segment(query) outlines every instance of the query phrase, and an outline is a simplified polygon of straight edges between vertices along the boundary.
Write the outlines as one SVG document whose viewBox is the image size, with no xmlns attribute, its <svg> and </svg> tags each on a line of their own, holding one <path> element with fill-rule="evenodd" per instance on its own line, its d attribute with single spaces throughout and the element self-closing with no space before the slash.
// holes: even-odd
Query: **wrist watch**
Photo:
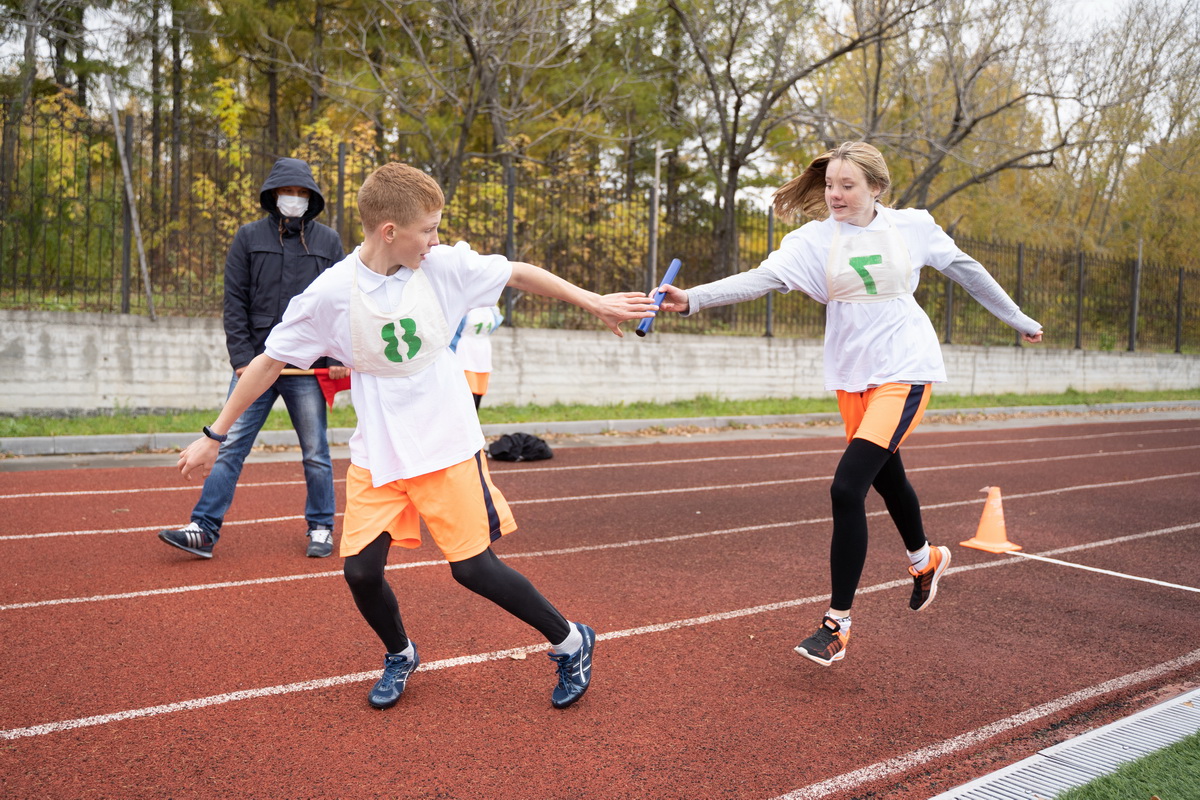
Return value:
<svg viewBox="0 0 1200 800">
<path fill-rule="evenodd" d="M 207 426 L 203 426 L 202 431 L 205 436 L 219 443 L 225 442 L 228 437 L 228 434 L 218 434 L 213 431 Z"/>
</svg>

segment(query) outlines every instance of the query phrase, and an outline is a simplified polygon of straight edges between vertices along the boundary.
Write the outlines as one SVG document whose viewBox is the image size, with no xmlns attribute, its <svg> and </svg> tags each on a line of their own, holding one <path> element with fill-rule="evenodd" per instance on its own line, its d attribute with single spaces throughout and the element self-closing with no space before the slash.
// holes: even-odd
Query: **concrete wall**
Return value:
<svg viewBox="0 0 1200 800">
<path fill-rule="evenodd" d="M 609 403 L 687 399 L 702 393 L 727 399 L 822 396 L 821 345 L 818 341 L 653 333 L 644 339 L 630 333 L 620 339 L 605 331 L 553 331 L 502 328 L 493 335 L 495 365 L 487 403 Z M 0 414 L 85 412 L 121 409 L 210 409 L 223 404 L 230 373 L 219 319 L 161 318 L 155 323 L 143 317 L 101 314 L 20 311 L 0 311 Z M 1038 346 L 1019 347 L 943 346 L 950 381 L 939 390 L 951 394 L 1044 393 L 1114 389 L 1168 390 L 1200 387 L 1200 356 L 1064 350 Z"/>
</svg>

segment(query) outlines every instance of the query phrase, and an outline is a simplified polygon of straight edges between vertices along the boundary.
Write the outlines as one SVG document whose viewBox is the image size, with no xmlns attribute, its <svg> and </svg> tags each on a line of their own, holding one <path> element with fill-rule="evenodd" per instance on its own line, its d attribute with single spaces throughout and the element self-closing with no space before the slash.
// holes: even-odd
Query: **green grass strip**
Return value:
<svg viewBox="0 0 1200 800">
<path fill-rule="evenodd" d="M 1054 800 L 1152 800 L 1194 800 L 1200 796 L 1200 733 L 1196 733 L 1170 746 L 1125 765 L 1115 772 L 1099 778 L 1083 786 L 1058 794 Z"/>
<path fill-rule="evenodd" d="M 709 397 L 666 403 L 639 402 L 602 405 L 555 404 L 547 406 L 525 405 L 488 405 L 486 397 L 479 414 L 482 424 L 595 420 L 614 420 L 836 413 L 836 402 L 832 394 L 821 398 L 741 400 L 721 400 Z M 218 410 L 210 409 L 155 415 L 133 414 L 124 411 L 69 417 L 37 416 L 0 417 L 0 438 L 19 437 L 139 434 L 197 431 L 216 417 Z M 1106 391 L 1086 393 L 1070 390 L 1060 394 L 1021 395 L 1015 394 L 963 396 L 933 394 L 929 407 L 933 409 L 970 409 L 987 407 L 1089 405 L 1125 402 L 1164 402 L 1200 399 L 1200 388 L 1176 391 Z M 357 424 L 353 407 L 337 407 L 330 412 L 329 426 L 333 428 L 352 428 Z M 291 427 L 287 413 L 278 409 L 270 414 L 264 430 L 285 430 Z"/>
</svg>

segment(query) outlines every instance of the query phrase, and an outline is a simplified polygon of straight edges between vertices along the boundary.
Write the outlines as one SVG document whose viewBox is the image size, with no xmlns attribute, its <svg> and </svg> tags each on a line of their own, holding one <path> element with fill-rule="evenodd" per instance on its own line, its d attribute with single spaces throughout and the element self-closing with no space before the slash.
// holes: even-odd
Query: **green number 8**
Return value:
<svg viewBox="0 0 1200 800">
<path fill-rule="evenodd" d="M 388 323 L 381 329 L 381 337 L 387 344 L 384 351 L 385 356 L 391 361 L 399 363 L 413 358 L 421 348 L 422 340 L 415 335 L 416 327 L 415 322 L 409 318 L 398 320 L 404 334 L 398 341 L 395 329 L 397 323 Z M 407 354 L 400 354 L 399 347 L 401 341 L 407 345 Z"/>
</svg>

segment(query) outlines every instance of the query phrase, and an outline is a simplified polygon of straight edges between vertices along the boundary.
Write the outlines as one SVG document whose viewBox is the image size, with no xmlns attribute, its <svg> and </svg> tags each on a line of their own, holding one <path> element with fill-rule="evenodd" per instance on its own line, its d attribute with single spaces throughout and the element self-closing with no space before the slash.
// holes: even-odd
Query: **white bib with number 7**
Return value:
<svg viewBox="0 0 1200 800">
<path fill-rule="evenodd" d="M 912 264 L 904 238 L 889 221 L 887 229 L 865 231 L 855 236 L 841 237 L 841 223 L 836 228 L 826 264 L 826 279 L 830 301 L 857 303 L 876 303 L 911 294 Z"/>
</svg>

